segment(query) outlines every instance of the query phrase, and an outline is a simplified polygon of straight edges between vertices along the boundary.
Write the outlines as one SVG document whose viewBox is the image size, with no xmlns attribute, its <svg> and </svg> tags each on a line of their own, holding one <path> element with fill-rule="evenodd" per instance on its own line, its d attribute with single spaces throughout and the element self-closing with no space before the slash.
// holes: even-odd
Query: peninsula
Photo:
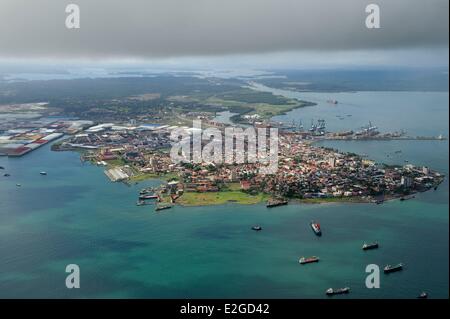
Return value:
<svg viewBox="0 0 450 319">
<path fill-rule="evenodd" d="M 82 133 L 54 145 L 53 150 L 83 150 L 81 158 L 106 167 L 105 174 L 114 182 L 136 183 L 146 179 L 159 179 L 163 183 L 156 191 L 159 201 L 189 206 L 222 204 L 227 203 L 253 204 L 267 201 L 272 198 L 299 201 L 309 203 L 336 202 L 380 202 L 391 199 L 402 198 L 438 187 L 445 177 L 441 174 L 427 167 L 420 167 L 408 164 L 401 166 L 391 166 L 375 162 L 356 154 L 340 152 L 333 149 L 315 146 L 314 140 L 306 139 L 303 133 L 288 131 L 281 131 L 279 137 L 278 168 L 276 174 L 260 174 L 261 163 L 231 164 L 197 163 L 187 162 L 174 164 L 170 157 L 170 132 L 175 128 L 170 126 L 146 127 L 134 127 L 109 124 L 93 126 Z"/>
</svg>

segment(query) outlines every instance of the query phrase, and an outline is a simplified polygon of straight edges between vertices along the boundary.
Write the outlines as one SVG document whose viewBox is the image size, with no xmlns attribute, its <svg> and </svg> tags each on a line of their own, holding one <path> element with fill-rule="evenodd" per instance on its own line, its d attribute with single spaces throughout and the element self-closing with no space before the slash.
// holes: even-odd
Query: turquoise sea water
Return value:
<svg viewBox="0 0 450 319">
<path fill-rule="evenodd" d="M 335 296 L 339 298 L 415 298 L 423 289 L 433 298 L 448 298 L 449 201 L 448 179 L 437 190 L 418 195 L 416 199 L 403 202 L 393 201 L 382 205 L 359 204 L 290 205 L 269 210 L 264 205 L 244 206 L 233 204 L 210 207 L 176 207 L 158 214 L 149 206 L 135 207 L 137 193 L 142 187 L 159 183 L 154 181 L 132 186 L 109 182 L 100 167 L 81 163 L 77 154 L 70 152 L 51 152 L 47 145 L 28 155 L 17 159 L 0 157 L 0 163 L 11 176 L 0 178 L 0 297 L 77 298 L 101 297 L 170 298 L 220 297 L 325 298 L 324 292 L 326 288 L 349 286 L 353 291 L 347 296 Z M 323 105 L 294 111 L 284 117 L 288 121 L 307 112 L 312 117 L 325 116 L 324 109 L 330 108 L 347 113 L 347 108 L 353 108 L 354 120 L 347 122 L 354 128 L 370 119 L 381 128 L 391 129 L 400 125 L 410 133 L 448 136 L 448 93 L 381 93 L 359 92 L 336 98 L 343 102 L 336 106 Z M 448 141 L 385 141 L 381 142 L 327 142 L 326 145 L 365 154 L 379 161 L 403 164 L 406 159 L 415 164 L 427 165 L 448 174 Z M 388 275 L 381 274 L 381 289 L 365 289 L 365 266 L 374 263 L 382 266 L 404 261 L 405 271 Z M 72 263 L 79 264 L 81 271 L 81 288 L 69 290 L 65 286 L 65 266 Z M 298 257 L 316 255 L 322 259 L 319 263 L 304 266 L 298 265 Z M 320 221 L 324 233 L 321 238 L 314 236 L 308 224 L 312 219 Z M 380 241 L 380 249 L 365 252 L 360 249 L 363 241 Z M 394 119 L 395 107 L 414 110 Z M 330 116 L 328 124 L 347 128 L 344 123 Z M 260 232 L 251 231 L 250 226 L 260 224 L 264 229 Z M 47 177 L 39 175 L 40 171 L 48 171 Z M 373 104 L 385 110 L 374 109 Z M 327 99 L 326 94 L 317 97 Z"/>
</svg>

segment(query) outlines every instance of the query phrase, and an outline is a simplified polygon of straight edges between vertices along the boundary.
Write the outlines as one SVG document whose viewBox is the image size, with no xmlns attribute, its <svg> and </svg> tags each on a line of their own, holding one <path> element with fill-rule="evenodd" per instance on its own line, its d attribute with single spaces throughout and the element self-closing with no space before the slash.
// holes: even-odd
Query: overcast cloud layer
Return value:
<svg viewBox="0 0 450 319">
<path fill-rule="evenodd" d="M 310 50 L 371 50 L 448 47 L 449 0 L 443 0 L 229 0 L 126 0 L 122 1 L 108 0 L 0 0 L 0 57 L 69 58 L 150 58 L 258 53 Z M 65 26 L 65 6 L 70 3 L 79 4 L 81 11 L 81 30 L 68 30 Z M 370 3 L 377 3 L 381 9 L 381 29 L 366 29 L 365 24 L 365 6 Z"/>
</svg>

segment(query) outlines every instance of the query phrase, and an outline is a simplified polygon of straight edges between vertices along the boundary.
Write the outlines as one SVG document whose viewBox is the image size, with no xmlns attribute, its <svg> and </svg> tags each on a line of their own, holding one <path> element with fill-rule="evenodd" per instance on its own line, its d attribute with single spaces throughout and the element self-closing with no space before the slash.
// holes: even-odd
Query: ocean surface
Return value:
<svg viewBox="0 0 450 319">
<path fill-rule="evenodd" d="M 428 291 L 430 298 L 448 298 L 449 284 L 449 196 L 448 179 L 435 191 L 420 194 L 414 199 L 402 202 L 397 200 L 381 204 L 301 204 L 268 209 L 263 205 L 245 206 L 232 204 L 210 207 L 177 207 L 156 214 L 151 206 L 135 206 L 139 189 L 160 184 L 157 180 L 130 186 L 109 182 L 101 167 L 81 162 L 76 152 L 52 152 L 47 145 L 21 158 L 0 157 L 0 165 L 5 167 L 0 176 L 0 297 L 5 298 L 198 298 L 327 298 L 323 292 L 328 288 L 350 286 L 351 294 L 332 298 L 415 298 L 421 291 Z M 320 93 L 302 93 L 274 90 L 278 93 L 317 102 L 317 106 L 294 110 L 276 119 L 288 122 L 301 119 L 306 127 L 311 119 L 326 118 L 329 129 L 356 129 L 370 121 L 383 131 L 404 129 L 411 135 L 448 135 L 448 93 L 393 92 Z M 343 150 L 364 154 L 380 162 L 403 164 L 405 160 L 418 165 L 426 165 L 447 174 L 449 165 L 448 141 L 402 141 L 344 142 L 322 143 Z M 365 288 L 366 268 L 368 264 L 386 265 L 405 262 L 405 269 L 401 272 L 381 276 L 381 286 L 378 290 Z M 81 289 L 65 288 L 65 266 L 76 263 L 81 269 Z M 302 266 L 297 263 L 300 256 L 316 255 L 322 259 L 319 263 Z M 308 225 L 313 219 L 322 223 L 323 237 L 316 237 Z M 380 243 L 379 250 L 361 251 L 363 241 L 376 241 Z M 255 224 L 262 225 L 263 231 L 255 232 L 250 229 Z M 326 104 L 327 99 L 338 99 L 339 105 Z M 337 114 L 353 114 L 343 120 L 336 119 Z M 40 176 L 39 171 L 46 171 L 48 176 Z M 11 177 L 2 177 L 5 172 L 11 173 Z"/>
</svg>

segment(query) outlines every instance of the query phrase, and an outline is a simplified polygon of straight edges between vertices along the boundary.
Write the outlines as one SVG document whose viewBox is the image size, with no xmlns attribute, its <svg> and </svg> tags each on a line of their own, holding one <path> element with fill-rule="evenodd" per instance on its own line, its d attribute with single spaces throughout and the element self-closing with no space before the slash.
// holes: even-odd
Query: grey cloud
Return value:
<svg viewBox="0 0 450 319">
<path fill-rule="evenodd" d="M 97 59 L 112 58 L 149 58 L 236 54 L 307 50 L 377 50 L 416 47 L 448 47 L 448 0 L 274 0 L 94 0 L 32 0 L 0 0 L 0 57 L 91 58 Z M 65 6 L 70 3 L 79 4 L 81 11 L 81 29 L 69 30 L 65 28 Z M 368 3 L 377 3 L 381 9 L 381 29 L 366 29 L 364 21 L 366 17 L 365 8 Z"/>
</svg>

